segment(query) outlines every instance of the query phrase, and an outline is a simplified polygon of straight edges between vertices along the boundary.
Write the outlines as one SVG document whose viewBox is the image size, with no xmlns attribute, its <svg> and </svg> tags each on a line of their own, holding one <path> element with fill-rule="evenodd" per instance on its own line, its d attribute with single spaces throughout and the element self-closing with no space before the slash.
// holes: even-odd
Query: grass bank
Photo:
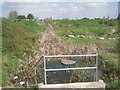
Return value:
<svg viewBox="0 0 120 90">
<path fill-rule="evenodd" d="M 2 85 L 5 86 L 10 85 L 9 78 L 10 74 L 16 70 L 16 69 L 20 67 L 20 60 L 24 60 L 28 58 L 32 53 L 32 49 L 36 48 L 35 43 L 36 40 L 41 37 L 39 33 L 39 35 L 36 33 L 43 32 L 44 30 L 44 28 L 36 23 L 37 22 L 31 21 L 25 21 L 15 22 L 15 20 L 5 19 L 7 18 L 2 18 L 2 54 L 3 56 L 2 65 L 3 63 L 2 68 L 2 72 L 3 70 L 2 74 L 3 78 L 1 79 L 3 80 Z"/>
</svg>

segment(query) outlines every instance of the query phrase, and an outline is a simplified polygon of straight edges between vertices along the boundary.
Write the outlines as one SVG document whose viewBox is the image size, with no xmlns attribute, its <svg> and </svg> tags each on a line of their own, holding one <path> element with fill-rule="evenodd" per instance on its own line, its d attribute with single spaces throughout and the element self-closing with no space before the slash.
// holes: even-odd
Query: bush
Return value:
<svg viewBox="0 0 120 90">
<path fill-rule="evenodd" d="M 99 21 L 99 24 L 103 24 L 103 22 L 101 21 Z"/>
<path fill-rule="evenodd" d="M 109 23 L 108 26 L 114 26 L 114 23 Z"/>
<path fill-rule="evenodd" d="M 79 27 L 81 25 L 78 23 L 74 23 L 75 28 L 76 27 Z"/>
<path fill-rule="evenodd" d="M 111 88 L 118 89 L 119 88 L 120 90 L 120 82 L 119 81 L 115 81 L 109 84 L 106 84 L 106 88 Z"/>
<path fill-rule="evenodd" d="M 107 25 L 109 23 L 107 21 L 103 21 L 105 22 L 103 23 Z"/>
</svg>

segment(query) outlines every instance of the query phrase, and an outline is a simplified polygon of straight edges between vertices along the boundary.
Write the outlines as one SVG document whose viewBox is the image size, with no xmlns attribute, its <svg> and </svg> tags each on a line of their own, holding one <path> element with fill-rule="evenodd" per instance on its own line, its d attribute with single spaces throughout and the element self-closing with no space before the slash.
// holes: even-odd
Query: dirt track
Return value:
<svg viewBox="0 0 120 90">
<path fill-rule="evenodd" d="M 70 54 L 90 54 L 95 53 L 98 51 L 96 50 L 97 48 L 95 44 L 92 44 L 88 46 L 84 46 L 80 47 L 76 46 L 66 45 L 64 41 L 60 39 L 61 38 L 57 36 L 54 31 L 52 27 L 52 25 L 48 24 L 46 27 L 46 31 L 42 33 L 42 39 L 39 41 L 41 41 L 41 45 L 42 45 L 41 51 L 43 55 L 55 55 Z"/>
<path fill-rule="evenodd" d="M 41 34 L 43 35 L 41 41 L 42 48 L 41 49 L 42 53 L 48 55 L 52 55 L 57 54 L 55 55 L 59 54 L 63 54 L 63 50 L 65 50 L 65 46 L 63 40 L 62 40 L 55 34 L 51 25 L 49 23 L 47 27 L 46 25 L 46 31 Z"/>
</svg>

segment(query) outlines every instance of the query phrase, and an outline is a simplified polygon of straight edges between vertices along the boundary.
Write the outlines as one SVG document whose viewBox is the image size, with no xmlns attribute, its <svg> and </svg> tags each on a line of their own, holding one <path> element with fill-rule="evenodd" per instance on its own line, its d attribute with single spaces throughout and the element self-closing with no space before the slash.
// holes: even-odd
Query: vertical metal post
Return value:
<svg viewBox="0 0 120 90">
<path fill-rule="evenodd" d="M 96 72 L 95 70 L 94 77 L 94 83 L 96 80 Z"/>
<path fill-rule="evenodd" d="M 46 73 L 46 61 L 44 56 L 44 74 L 45 82 L 45 86 L 47 84 Z"/>
<path fill-rule="evenodd" d="M 35 84 L 37 84 L 37 77 L 36 74 L 37 76 L 36 71 L 36 67 L 34 68 L 35 78 Z"/>
<path fill-rule="evenodd" d="M 96 81 L 98 81 L 98 54 L 96 54 Z"/>
</svg>

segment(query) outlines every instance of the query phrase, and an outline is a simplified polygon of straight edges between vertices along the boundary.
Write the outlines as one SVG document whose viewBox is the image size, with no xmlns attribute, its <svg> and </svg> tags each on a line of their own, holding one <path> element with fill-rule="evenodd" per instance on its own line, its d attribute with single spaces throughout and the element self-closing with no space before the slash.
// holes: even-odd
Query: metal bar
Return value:
<svg viewBox="0 0 120 90">
<path fill-rule="evenodd" d="M 47 84 L 46 73 L 46 61 L 44 56 L 44 72 L 45 82 L 45 86 Z"/>
<path fill-rule="evenodd" d="M 43 56 L 41 56 L 39 60 L 38 60 L 34 66 L 35 68 L 37 65 L 41 60 L 42 58 L 43 60 Z"/>
<path fill-rule="evenodd" d="M 80 68 L 67 68 L 55 69 L 46 69 L 46 71 L 54 71 L 67 70 L 73 70 L 86 69 L 96 69 L 98 67 L 82 67 Z"/>
<path fill-rule="evenodd" d="M 98 55 L 97 53 L 96 60 L 96 68 L 97 66 L 96 71 L 96 81 L 98 81 Z"/>
<path fill-rule="evenodd" d="M 97 56 L 97 54 L 93 54 L 89 55 L 57 55 L 45 56 L 43 56 L 47 58 L 50 57 L 70 57 L 83 56 Z"/>
<path fill-rule="evenodd" d="M 36 74 L 37 76 L 36 71 L 36 67 L 34 68 L 35 78 L 35 82 L 37 85 L 37 77 Z"/>
</svg>

